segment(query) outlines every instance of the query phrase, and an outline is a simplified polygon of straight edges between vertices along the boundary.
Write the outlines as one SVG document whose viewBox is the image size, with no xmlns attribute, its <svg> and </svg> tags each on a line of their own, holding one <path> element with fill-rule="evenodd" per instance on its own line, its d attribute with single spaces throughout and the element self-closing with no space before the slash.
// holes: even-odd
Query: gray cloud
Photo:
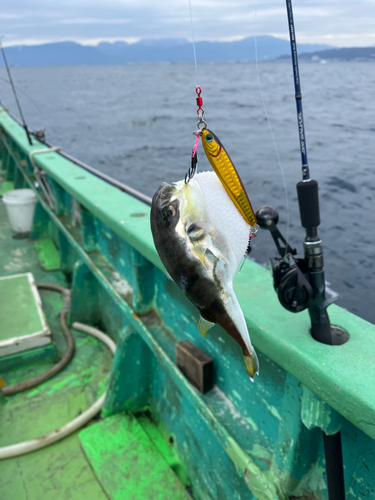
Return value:
<svg viewBox="0 0 375 500">
<path fill-rule="evenodd" d="M 188 0 L 164 0 L 157 2 L 150 0 L 68 0 L 63 1 L 59 0 L 13 0 L 5 5 L 0 15 L 1 34 L 5 35 L 4 45 L 72 40 L 84 43 L 95 43 L 101 40 L 123 40 L 134 41 L 141 38 L 184 38 L 191 39 L 191 30 Z M 371 0 L 295 0 L 294 7 L 298 41 L 306 43 L 326 43 L 337 46 L 364 46 L 375 45 L 375 1 Z M 258 34 L 269 34 L 284 38 L 288 35 L 284 0 L 257 0 L 250 2 L 246 0 L 192 0 L 193 22 L 196 40 L 230 40 Z"/>
</svg>

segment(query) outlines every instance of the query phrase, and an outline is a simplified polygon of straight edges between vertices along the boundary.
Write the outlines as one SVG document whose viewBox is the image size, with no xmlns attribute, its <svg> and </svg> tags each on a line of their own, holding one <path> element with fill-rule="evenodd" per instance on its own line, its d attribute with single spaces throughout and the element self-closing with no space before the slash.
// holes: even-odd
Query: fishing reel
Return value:
<svg viewBox="0 0 375 500">
<path fill-rule="evenodd" d="M 279 300 L 283 307 L 289 311 L 295 313 L 302 311 L 308 308 L 313 304 L 314 298 L 314 293 L 308 278 L 308 267 L 305 259 L 296 257 L 297 251 L 290 247 L 288 243 L 282 235 L 277 227 L 279 217 L 277 212 L 271 206 L 262 206 L 255 213 L 260 228 L 269 230 L 278 250 L 280 256 L 270 260 L 270 266 L 273 277 L 273 284 Z"/>
</svg>

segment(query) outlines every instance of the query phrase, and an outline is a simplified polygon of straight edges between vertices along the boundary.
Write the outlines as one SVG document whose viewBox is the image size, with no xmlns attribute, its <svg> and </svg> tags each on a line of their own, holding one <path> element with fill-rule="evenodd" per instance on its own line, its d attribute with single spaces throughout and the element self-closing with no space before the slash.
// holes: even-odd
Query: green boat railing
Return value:
<svg viewBox="0 0 375 500">
<path fill-rule="evenodd" d="M 248 259 L 235 280 L 234 287 L 245 316 L 252 341 L 259 355 L 260 375 L 253 384 L 247 378 L 240 347 L 218 326 L 204 340 L 196 327 L 198 313 L 167 275 L 154 247 L 149 222 L 150 207 L 78 165 L 77 161 L 49 148 L 35 139 L 30 147 L 24 130 L 4 109 L 0 109 L 0 147 L 7 180 L 14 182 L 15 188 L 31 187 L 38 198 L 31 235 L 31 239 L 51 238 L 59 251 L 61 270 L 71 278 L 72 297 L 69 320 L 100 326 L 118 343 L 102 415 L 106 417 L 124 411 L 135 413 L 147 410 L 173 434 L 177 455 L 185 463 L 195 499 L 327 499 L 324 452 L 320 429 L 331 435 L 341 430 L 347 499 L 375 498 L 375 363 L 375 326 L 335 305 L 329 306 L 331 321 L 349 332 L 350 340 L 341 346 L 331 346 L 318 343 L 311 338 L 308 312 L 295 315 L 282 309 L 273 290 L 270 272 Z M 213 358 L 214 364 L 214 388 L 203 395 L 192 386 L 175 365 L 175 345 L 186 338 Z M 50 204 L 41 187 L 44 182 L 49 195 Z"/>
</svg>

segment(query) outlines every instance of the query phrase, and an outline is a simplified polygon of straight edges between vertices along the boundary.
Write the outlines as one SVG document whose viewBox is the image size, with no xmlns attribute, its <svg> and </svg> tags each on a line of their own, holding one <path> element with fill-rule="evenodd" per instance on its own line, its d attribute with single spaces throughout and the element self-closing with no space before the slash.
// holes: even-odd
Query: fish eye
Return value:
<svg viewBox="0 0 375 500">
<path fill-rule="evenodd" d="M 206 141 L 208 142 L 212 142 L 213 138 L 214 137 L 210 134 L 209 133 L 206 137 Z"/>
<path fill-rule="evenodd" d="M 170 218 L 171 217 L 175 215 L 176 213 L 176 212 L 173 206 L 171 205 L 168 207 L 167 214 Z"/>
</svg>

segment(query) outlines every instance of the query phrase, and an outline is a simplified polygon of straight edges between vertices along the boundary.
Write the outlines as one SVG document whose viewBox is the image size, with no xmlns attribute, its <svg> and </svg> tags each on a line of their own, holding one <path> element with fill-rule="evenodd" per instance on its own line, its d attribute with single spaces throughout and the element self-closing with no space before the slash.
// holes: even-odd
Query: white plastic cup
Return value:
<svg viewBox="0 0 375 500">
<path fill-rule="evenodd" d="M 3 201 L 5 205 L 12 230 L 17 233 L 28 233 L 31 229 L 36 203 L 36 196 L 32 189 L 18 189 L 6 192 L 3 196 Z"/>
</svg>

